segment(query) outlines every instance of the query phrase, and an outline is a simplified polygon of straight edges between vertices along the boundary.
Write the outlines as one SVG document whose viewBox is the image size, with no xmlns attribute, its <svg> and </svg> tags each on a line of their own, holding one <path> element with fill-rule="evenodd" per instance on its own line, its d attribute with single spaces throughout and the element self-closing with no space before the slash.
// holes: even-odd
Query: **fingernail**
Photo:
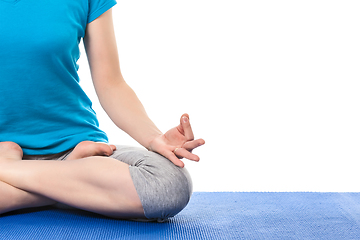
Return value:
<svg viewBox="0 0 360 240">
<path fill-rule="evenodd" d="M 188 122 L 188 118 L 184 116 L 183 118 L 183 122 L 186 123 Z"/>
</svg>

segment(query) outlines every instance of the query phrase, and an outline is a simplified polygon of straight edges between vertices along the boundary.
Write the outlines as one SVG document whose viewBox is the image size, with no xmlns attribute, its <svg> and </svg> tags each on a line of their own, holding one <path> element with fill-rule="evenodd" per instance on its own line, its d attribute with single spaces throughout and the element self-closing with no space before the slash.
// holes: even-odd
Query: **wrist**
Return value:
<svg viewBox="0 0 360 240">
<path fill-rule="evenodd" d="M 156 135 L 151 138 L 146 146 L 146 148 L 148 151 L 152 151 L 155 152 L 154 147 L 156 140 L 157 139 L 160 137 L 161 137 L 162 134 L 160 133 Z"/>
</svg>

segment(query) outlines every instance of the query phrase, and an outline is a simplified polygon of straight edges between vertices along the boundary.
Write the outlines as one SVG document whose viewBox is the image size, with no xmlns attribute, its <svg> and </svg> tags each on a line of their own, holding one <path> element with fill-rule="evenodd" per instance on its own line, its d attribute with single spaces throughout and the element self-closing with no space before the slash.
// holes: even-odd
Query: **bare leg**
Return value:
<svg viewBox="0 0 360 240">
<path fill-rule="evenodd" d="M 112 217 L 121 218 L 143 218 L 144 214 L 142 206 L 132 181 L 130 174 L 128 165 L 115 159 L 107 157 L 91 157 L 69 161 L 21 161 L 22 154 L 7 148 L 1 147 L 2 143 L 0 143 L 0 180 L 25 191 L 44 196 L 57 202 L 60 202 L 78 208 Z"/>
<path fill-rule="evenodd" d="M 27 192 L 0 181 L 0 214 L 11 211 L 19 209 L 52 205 L 56 203 L 55 201 L 46 197 L 33 193 Z M 111 155 L 116 148 L 114 145 L 109 145 L 104 143 L 100 143 L 88 141 L 85 141 L 78 144 L 70 155 L 68 156 L 67 160 L 73 160 L 73 159 L 91 156 L 96 156 Z M 16 144 L 12 142 L 4 142 L 0 143 L 0 147 L 5 159 L 8 157 L 13 157 L 18 158 L 22 155 L 22 151 L 20 147 Z"/>
<path fill-rule="evenodd" d="M 0 214 L 11 211 L 24 208 L 37 207 L 55 204 L 55 201 L 45 197 L 32 193 L 30 193 L 14 187 L 4 182 L 0 181 Z M 16 144 L 9 142 L 0 143 L 0 150 L 4 155 L 4 157 L 12 158 L 13 157 L 17 158 L 22 157 L 22 151 L 20 147 Z"/>
<path fill-rule="evenodd" d="M 0 214 L 11 211 L 19 209 L 44 206 L 55 204 L 56 202 L 48 198 L 32 193 L 30 193 L 14 187 L 6 183 L 0 181 Z"/>
</svg>

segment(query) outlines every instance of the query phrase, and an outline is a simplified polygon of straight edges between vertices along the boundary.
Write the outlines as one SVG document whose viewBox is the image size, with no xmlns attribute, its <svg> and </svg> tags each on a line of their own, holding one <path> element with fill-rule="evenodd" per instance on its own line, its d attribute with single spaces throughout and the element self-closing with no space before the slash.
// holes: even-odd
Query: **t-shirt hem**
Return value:
<svg viewBox="0 0 360 240">
<path fill-rule="evenodd" d="M 117 4 L 116 0 L 111 0 L 113 1 L 110 1 L 105 4 L 94 12 L 88 17 L 88 19 L 87 23 L 89 23 L 93 21 L 108 10 Z"/>
</svg>

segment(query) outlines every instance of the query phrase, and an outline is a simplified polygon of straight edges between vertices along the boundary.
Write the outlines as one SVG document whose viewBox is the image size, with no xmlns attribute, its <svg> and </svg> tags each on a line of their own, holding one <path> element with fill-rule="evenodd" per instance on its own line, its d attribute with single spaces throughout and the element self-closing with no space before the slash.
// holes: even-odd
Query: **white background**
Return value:
<svg viewBox="0 0 360 240">
<path fill-rule="evenodd" d="M 176 126 L 182 113 L 189 113 L 195 136 L 206 139 L 206 145 L 195 151 L 201 158 L 200 163 L 184 162 L 193 177 L 194 191 L 360 191 L 360 85 L 359 81 L 360 47 L 360 4 L 356 1 L 296 1 L 184 0 L 180 1 L 158 0 L 118 0 L 118 4 L 113 9 L 114 19 L 122 72 L 127 82 L 135 91 L 145 106 L 149 115 L 163 132 Z M 138 144 L 115 127 L 98 104 L 93 90 L 85 53 L 83 50 L 79 72 L 83 85 L 92 100 L 100 121 L 101 128 L 107 132 L 112 143 L 132 145 Z"/>
</svg>

